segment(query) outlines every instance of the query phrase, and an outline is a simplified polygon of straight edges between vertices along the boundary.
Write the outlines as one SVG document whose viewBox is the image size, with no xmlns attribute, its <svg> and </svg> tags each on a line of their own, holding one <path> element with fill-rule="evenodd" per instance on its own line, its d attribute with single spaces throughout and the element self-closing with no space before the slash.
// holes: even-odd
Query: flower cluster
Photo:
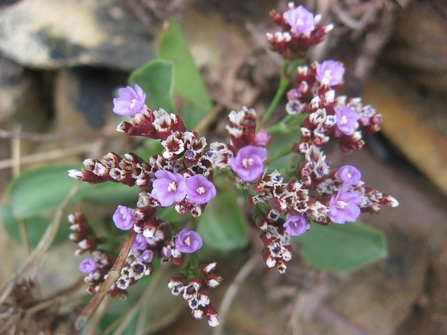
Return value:
<svg viewBox="0 0 447 335">
<path fill-rule="evenodd" d="M 212 263 L 208 264 L 203 264 L 200 268 L 200 272 L 194 269 L 190 269 L 190 274 L 189 279 L 184 275 L 172 277 L 168 283 L 168 287 L 170 288 L 173 295 L 182 295 L 194 318 L 199 319 L 206 318 L 210 326 L 214 327 L 219 324 L 217 313 L 210 301 L 208 290 L 217 287 L 223 279 L 218 275 L 213 272 L 216 266 L 216 263 Z"/>
<path fill-rule="evenodd" d="M 333 25 L 320 26 L 321 15 L 315 15 L 302 6 L 295 7 L 295 3 L 289 2 L 289 11 L 283 12 L 278 12 L 273 9 L 270 13 L 270 17 L 276 24 L 282 28 L 282 32 L 270 33 L 266 34 L 267 39 L 271 46 L 271 50 L 280 53 L 286 59 L 293 57 L 300 59 L 304 59 L 310 47 L 321 42 L 326 34 L 333 29 Z"/>
<path fill-rule="evenodd" d="M 301 127 L 301 141 L 295 145 L 294 149 L 297 153 L 304 154 L 313 146 L 321 147 L 329 143 L 331 139 L 336 139 L 343 151 L 358 150 L 362 148 L 363 144 L 362 135 L 370 134 L 379 131 L 382 118 L 370 105 L 363 106 L 360 98 L 348 98 L 344 96 L 336 96 L 336 91 L 343 82 L 344 66 L 338 62 L 329 60 L 321 63 L 315 62 L 309 67 L 303 66 L 298 67 L 295 78 L 295 86 L 287 94 L 288 101 L 286 109 L 289 114 L 308 114 Z"/>
<path fill-rule="evenodd" d="M 261 238 L 265 246 L 263 256 L 268 268 L 276 267 L 280 272 L 284 272 L 288 262 L 291 258 L 290 236 L 296 236 L 305 233 L 310 227 L 311 221 L 326 225 L 332 222 L 341 224 L 356 221 L 361 212 L 373 212 L 378 213 L 382 205 L 397 206 L 397 201 L 389 195 L 383 194 L 378 191 L 363 187 L 360 171 L 352 166 L 344 166 L 335 171 L 331 171 L 326 157 L 319 147 L 312 145 L 304 153 L 300 153 L 302 157 L 301 163 L 295 167 L 295 174 L 288 180 L 276 170 L 269 172 L 264 168 L 263 162 L 267 155 L 266 148 L 248 145 L 239 149 L 234 157 L 229 160 L 229 165 L 236 175 L 236 185 L 240 188 L 255 191 L 249 197 L 250 203 L 255 206 L 262 204 L 266 209 L 265 216 L 257 226 L 262 230 Z M 247 137 L 243 130 L 238 134 L 232 133 L 238 142 L 237 134 L 242 138 Z M 233 129 L 243 129 L 242 125 L 234 121 Z M 257 123 L 253 113 L 251 117 L 252 122 Z M 243 118 L 239 118 L 237 122 L 243 122 Z"/>
<path fill-rule="evenodd" d="M 118 98 L 114 99 L 114 112 L 119 115 L 129 116 L 129 120 L 119 123 L 117 130 L 129 136 L 139 136 L 159 140 L 163 148 L 162 152 L 145 159 L 131 152 L 121 156 L 112 152 L 99 159 L 85 159 L 83 170 L 70 170 L 68 176 L 93 184 L 109 181 L 138 188 L 138 198 L 135 208 L 119 205 L 112 217 L 117 229 L 131 232 L 135 238 L 117 279 L 110 289 L 110 294 L 126 297 L 128 287 L 143 277 L 152 274 L 154 261 L 184 266 L 179 275 L 172 277 L 168 284 L 172 294 L 182 296 L 196 319 L 206 318 L 211 327 L 219 324 L 217 313 L 210 301 L 209 290 L 218 286 L 223 278 L 213 272 L 217 263 L 199 265 L 196 253 L 205 242 L 196 230 L 196 217 L 200 217 L 207 206 L 219 193 L 213 182 L 215 175 L 231 179 L 256 209 L 256 221 L 264 247 L 261 253 L 268 269 L 276 268 L 280 273 L 284 273 L 292 256 L 291 237 L 304 234 L 313 223 L 322 224 L 354 222 L 361 213 L 379 213 L 382 206 L 398 206 L 397 201 L 391 196 L 364 186 L 360 171 L 353 166 L 347 165 L 332 169 L 322 148 L 331 141 L 337 141 L 342 151 L 359 150 L 363 144 L 362 135 L 380 130 L 381 117 L 371 106 L 363 106 L 360 99 L 335 95 L 342 83 L 345 70 L 341 63 L 330 60 L 298 67 L 293 88 L 287 94 L 287 111 L 290 115 L 285 120 L 292 120 L 299 114 L 307 115 L 297 132 L 296 143 L 290 143 L 289 152 L 293 157 L 287 173 L 282 173 L 269 167 L 268 160 L 275 160 L 275 155 L 269 155 L 268 146 L 271 134 L 259 127 L 256 110 L 245 107 L 229 114 L 230 125 L 226 126 L 230 139 L 229 143 L 215 142 L 208 144 L 206 138 L 191 130 L 186 130 L 181 117 L 161 109 L 154 111 L 145 105 L 146 93 L 137 85 L 120 89 Z M 284 31 L 266 35 L 273 49 L 287 58 L 303 58 L 310 46 L 319 43 L 332 26 L 320 27 L 320 16 L 315 16 L 301 6 L 296 7 L 291 3 L 288 11 L 281 13 L 272 10 L 270 16 Z M 83 215 L 76 214 L 69 217 L 70 226 L 73 231 L 69 238 L 78 244 L 77 256 L 87 251 L 92 255 L 81 262 L 80 271 L 85 273 L 90 293 L 96 293 L 113 265 L 116 256 L 97 247 L 106 241 L 97 238 Z M 189 220 L 170 222 L 162 219 L 159 211 L 169 206 Z"/>
</svg>

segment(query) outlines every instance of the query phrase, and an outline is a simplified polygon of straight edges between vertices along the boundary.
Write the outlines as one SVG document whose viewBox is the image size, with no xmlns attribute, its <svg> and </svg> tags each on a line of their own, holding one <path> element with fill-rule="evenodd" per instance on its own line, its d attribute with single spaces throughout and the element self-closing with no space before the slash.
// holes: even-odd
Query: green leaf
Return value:
<svg viewBox="0 0 447 335">
<path fill-rule="evenodd" d="M 174 72 L 174 91 L 182 98 L 190 103 L 197 108 L 202 117 L 208 113 L 212 108 L 212 102 L 201 75 L 196 66 L 192 57 L 185 37 L 179 24 L 175 20 L 170 20 L 168 27 L 162 34 L 159 41 L 158 56 L 160 58 L 173 61 L 175 65 Z"/>
<path fill-rule="evenodd" d="M 248 244 L 249 240 L 249 236 L 244 217 L 237 203 L 237 196 L 235 196 L 234 189 L 228 186 L 219 188 L 217 184 L 218 189 L 216 198 L 210 201 L 200 218 L 199 224 L 197 229 L 206 244 L 219 251 L 229 251 L 242 248 Z"/>
<path fill-rule="evenodd" d="M 119 205 L 126 205 L 130 207 L 135 207 L 138 197 L 139 190 L 134 187 L 130 187 L 126 185 L 110 182 L 103 183 L 94 185 L 87 184 L 83 185 L 82 195 L 82 200 L 93 204 L 97 204 L 102 206 L 115 207 Z"/>
<path fill-rule="evenodd" d="M 188 106 L 184 106 L 181 112 L 182 118 L 184 122 L 186 129 L 193 129 L 202 121 L 204 117 L 204 113 L 201 109 L 191 105 L 186 105 Z"/>
<path fill-rule="evenodd" d="M 149 108 L 154 109 L 162 108 L 171 113 L 176 113 L 176 109 L 174 105 L 172 97 L 174 85 L 174 62 L 161 59 L 157 59 L 136 70 L 130 75 L 129 80 L 130 85 L 138 84 L 146 94 L 146 104 Z"/>
<path fill-rule="evenodd" d="M 9 193 L 10 201 L 13 213 L 16 218 L 28 218 L 38 216 L 50 210 L 57 208 L 74 185 L 78 180 L 68 177 L 67 170 L 73 169 L 82 169 L 83 165 L 75 164 L 66 166 L 48 166 L 26 171 L 17 178 L 13 180 L 9 186 Z M 94 204 L 105 206 L 117 206 L 118 204 L 134 206 L 138 198 L 138 190 L 126 185 L 109 182 L 92 185 L 84 182 L 75 196 L 71 199 L 71 203 L 81 200 L 84 200 Z"/>
<path fill-rule="evenodd" d="M 297 133 L 282 133 L 276 134 L 272 137 L 270 142 L 268 148 L 269 153 L 273 153 L 268 158 L 268 163 L 267 167 L 269 171 L 277 169 L 282 175 L 287 175 L 287 171 L 291 168 L 292 164 L 291 159 L 297 156 L 295 155 L 291 156 L 292 148 L 293 143 L 299 142 L 299 137 L 300 135 L 298 131 Z"/>
<path fill-rule="evenodd" d="M 338 272 L 342 272 L 356 269 L 366 264 L 387 257 L 386 241 L 383 233 L 376 229 L 357 222 L 356 223 L 336 224 L 331 224 L 327 226 L 312 223 L 310 230 L 304 234 L 292 239 L 298 241 L 301 246 L 300 254 L 307 263 L 317 268 Z"/>
<path fill-rule="evenodd" d="M 36 247 L 43 235 L 52 219 L 50 216 L 37 216 L 24 219 L 25 228 L 29 245 L 33 248 Z M 11 204 L 5 204 L 0 207 L 0 218 L 4 225 L 6 231 L 13 239 L 22 244 L 19 222 L 14 216 Z M 70 233 L 69 225 L 62 224 L 61 223 L 52 244 L 67 240 Z"/>
<path fill-rule="evenodd" d="M 59 206 L 67 194 L 78 180 L 68 177 L 67 170 L 75 168 L 82 168 L 79 164 L 78 165 L 62 166 L 47 166 L 27 171 L 23 173 L 12 181 L 9 186 L 9 196 L 15 218 L 28 218 L 38 215 L 47 210 L 53 209 Z M 72 201 L 78 200 L 82 193 L 81 189 L 73 198 Z"/>
</svg>

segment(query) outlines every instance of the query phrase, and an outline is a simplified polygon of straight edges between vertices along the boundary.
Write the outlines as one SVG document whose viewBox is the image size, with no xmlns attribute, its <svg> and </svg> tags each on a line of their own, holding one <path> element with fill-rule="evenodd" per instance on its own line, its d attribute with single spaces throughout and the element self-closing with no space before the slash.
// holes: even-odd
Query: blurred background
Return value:
<svg viewBox="0 0 447 335">
<path fill-rule="evenodd" d="M 383 132 L 366 138 L 366 149 L 346 155 L 335 150 L 328 153 L 335 165 L 353 164 L 361 170 L 366 184 L 392 195 L 401 203 L 396 209 L 384 208 L 380 216 L 363 215 L 360 220 L 384 231 L 388 240 L 389 258 L 351 273 L 335 274 L 314 270 L 299 262 L 290 265 L 286 275 L 266 271 L 260 257 L 252 272 L 241 286 L 227 317 L 223 334 L 392 335 L 447 334 L 447 26 L 447 2 L 440 0 L 311 0 L 301 3 L 315 13 L 321 14 L 324 25 L 333 22 L 335 27 L 323 43 L 310 52 L 311 60 L 335 59 L 344 62 L 346 69 L 344 95 L 362 97 L 365 104 L 370 104 L 384 117 Z M 267 15 L 271 9 L 287 10 L 287 1 L 251 0 L 242 1 L 194 0 L 0 0 L 0 191 L 5 202 L 8 182 L 27 169 L 40 165 L 80 163 L 86 157 L 101 157 L 103 152 L 125 150 L 133 145 L 113 130 L 118 121 L 111 112 L 113 96 L 119 87 L 126 86 L 129 73 L 156 57 L 157 40 L 166 19 L 176 18 L 183 28 L 196 64 L 202 72 L 213 100 L 220 105 L 222 122 L 214 125 L 213 131 L 223 133 L 228 113 L 243 106 L 254 107 L 260 114 L 265 111 L 276 90 L 282 62 L 279 56 L 269 51 L 265 33 L 277 30 Z M 69 268 L 77 269 L 73 244 L 62 245 L 43 261 L 38 278 L 42 297 L 72 281 Z M 193 320 L 188 309 L 163 307 L 160 319 L 154 321 L 153 334 L 213 334 L 206 323 Z M 0 283 L 14 272 L 28 252 L 4 232 L 0 234 Z M 215 293 L 215 307 L 250 254 L 250 249 L 225 256 L 217 269 L 227 280 Z M 56 333 L 74 333 L 68 326 Z M 59 272 L 63 263 L 68 267 L 64 275 Z M 182 306 L 181 298 L 172 303 Z M 67 312 L 66 325 L 72 321 Z"/>
</svg>

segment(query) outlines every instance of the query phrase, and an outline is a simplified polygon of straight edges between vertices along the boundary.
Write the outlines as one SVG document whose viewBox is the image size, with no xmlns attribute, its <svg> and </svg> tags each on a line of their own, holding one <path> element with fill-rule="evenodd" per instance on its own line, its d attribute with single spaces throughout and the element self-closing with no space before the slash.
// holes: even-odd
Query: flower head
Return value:
<svg viewBox="0 0 447 335">
<path fill-rule="evenodd" d="M 147 241 L 145 236 L 141 233 L 138 233 L 136 237 L 132 246 L 132 249 L 141 250 L 145 250 L 145 249 L 147 245 Z"/>
<path fill-rule="evenodd" d="M 213 183 L 211 182 L 205 177 L 201 175 L 196 175 L 187 179 L 186 184 L 186 190 L 188 197 L 188 202 L 196 204 L 204 204 L 208 202 L 216 196 L 216 189 Z"/>
<path fill-rule="evenodd" d="M 122 230 L 127 230 L 131 229 L 134 225 L 136 221 L 135 211 L 132 209 L 126 206 L 119 205 L 113 215 L 113 220 L 117 228 L 118 228 Z"/>
<path fill-rule="evenodd" d="M 319 82 L 323 84 L 327 84 L 330 86 L 335 86 L 341 84 L 343 81 L 343 77 L 345 69 L 341 63 L 336 61 L 328 60 L 321 63 L 317 64 L 316 74 L 316 78 Z"/>
<path fill-rule="evenodd" d="M 85 258 L 85 259 L 81 261 L 79 268 L 81 272 L 88 274 L 96 270 L 97 269 L 96 262 L 91 258 Z"/>
<path fill-rule="evenodd" d="M 153 189 L 151 193 L 151 196 L 160 202 L 161 206 L 166 207 L 171 206 L 175 202 L 183 200 L 186 194 L 186 183 L 182 175 L 178 173 L 172 173 L 168 171 L 160 170 L 155 173 L 156 180 L 153 183 Z"/>
<path fill-rule="evenodd" d="M 270 140 L 270 136 L 266 131 L 262 130 L 258 131 L 260 132 L 257 132 L 253 139 L 253 142 L 258 146 L 263 146 L 263 147 L 267 145 L 269 140 Z"/>
<path fill-rule="evenodd" d="M 356 111 L 350 107 L 348 106 L 344 106 L 340 108 L 335 107 L 335 110 L 337 118 L 337 127 L 343 134 L 347 135 L 351 135 L 355 132 L 357 125 L 357 121 L 358 117 Z"/>
<path fill-rule="evenodd" d="M 113 100 L 114 107 L 113 112 L 119 115 L 124 116 L 128 116 L 132 115 L 137 114 L 143 111 L 145 107 L 145 103 L 146 95 L 139 85 L 135 84 L 135 89 L 129 86 L 122 88 L 118 90 L 119 97 L 114 99 Z"/>
<path fill-rule="evenodd" d="M 201 236 L 197 232 L 191 231 L 185 228 L 180 231 L 176 239 L 175 238 L 175 243 L 176 249 L 183 253 L 192 253 L 196 251 L 202 247 L 202 240 Z"/>
<path fill-rule="evenodd" d="M 290 236 L 297 236 L 301 235 L 305 233 L 307 229 L 307 223 L 305 218 L 301 215 L 288 215 L 286 221 L 283 225 L 287 232 Z"/>
<path fill-rule="evenodd" d="M 143 251 L 139 259 L 140 262 L 147 263 L 151 263 L 153 261 L 154 257 L 154 252 L 151 250 L 147 250 Z"/>
<path fill-rule="evenodd" d="M 245 181 L 251 182 L 260 177 L 264 170 L 263 162 L 267 156 L 267 151 L 265 148 L 256 146 L 249 145 L 240 149 L 237 154 L 236 157 L 232 157 L 229 162 L 231 169 L 236 173 L 238 177 Z"/>
<path fill-rule="evenodd" d="M 329 212 L 328 216 L 333 222 L 341 224 L 345 223 L 346 221 L 353 222 L 357 219 L 360 214 L 360 209 L 358 205 L 362 202 L 361 192 L 356 190 L 351 191 L 351 185 L 345 185 L 339 190 L 337 194 L 332 196 L 329 205 Z"/>
<path fill-rule="evenodd" d="M 284 12 L 283 17 L 287 23 L 291 26 L 291 32 L 296 35 L 301 34 L 306 34 L 312 32 L 315 28 L 315 24 L 314 15 L 302 6 L 297 7 Z"/>
<path fill-rule="evenodd" d="M 336 176 L 337 178 L 344 183 L 350 185 L 357 185 L 361 180 L 361 173 L 356 167 L 349 165 L 345 165 L 341 167 L 337 170 Z"/>
</svg>

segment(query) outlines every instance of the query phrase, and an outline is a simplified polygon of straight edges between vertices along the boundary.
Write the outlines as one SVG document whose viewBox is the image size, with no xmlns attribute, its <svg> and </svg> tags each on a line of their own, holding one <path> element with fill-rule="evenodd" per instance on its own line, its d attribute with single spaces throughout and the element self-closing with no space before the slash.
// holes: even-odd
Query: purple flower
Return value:
<svg viewBox="0 0 447 335">
<path fill-rule="evenodd" d="M 192 253 L 196 251 L 202 247 L 202 239 L 201 237 L 197 232 L 191 231 L 185 228 L 180 231 L 176 239 L 175 240 L 175 245 L 177 250 L 183 253 Z"/>
<path fill-rule="evenodd" d="M 160 202 L 161 206 L 166 207 L 171 206 L 175 202 L 183 200 L 186 194 L 186 183 L 182 175 L 178 173 L 172 173 L 168 171 L 160 170 L 155 173 L 156 179 L 153 183 L 153 189 L 151 193 L 151 196 Z"/>
<path fill-rule="evenodd" d="M 342 224 L 346 222 L 353 222 L 357 219 L 360 214 L 360 209 L 358 205 L 362 202 L 361 194 L 358 190 L 351 191 L 351 185 L 345 185 L 339 190 L 337 194 L 332 196 L 329 205 L 329 213 L 328 215 L 331 220 L 336 223 Z"/>
<path fill-rule="evenodd" d="M 140 262 L 147 263 L 151 263 L 153 261 L 154 257 L 154 252 L 151 250 L 144 250 L 139 259 Z"/>
<path fill-rule="evenodd" d="M 205 177 L 201 175 L 196 175 L 187 179 L 186 184 L 186 190 L 188 197 L 188 202 L 198 204 L 204 204 L 208 202 L 216 196 L 216 189 L 213 183 L 211 182 Z"/>
<path fill-rule="evenodd" d="M 307 229 L 307 223 L 305 218 L 301 215 L 288 215 L 286 221 L 283 225 L 290 236 L 297 236 L 301 235 L 305 233 Z"/>
<path fill-rule="evenodd" d="M 327 84 L 330 86 L 335 86 L 341 84 L 343 81 L 343 77 L 345 69 L 341 63 L 336 61 L 331 60 L 327 60 L 317 65 L 316 74 L 316 78 L 319 82 L 323 84 Z"/>
<path fill-rule="evenodd" d="M 96 270 L 97 269 L 96 262 L 91 258 L 86 258 L 81 261 L 79 268 L 81 272 L 88 274 Z"/>
<path fill-rule="evenodd" d="M 253 141 L 256 145 L 261 146 L 266 146 L 269 140 L 270 140 L 270 136 L 266 131 L 262 130 L 258 131 L 260 132 L 257 132 L 253 139 Z"/>
<path fill-rule="evenodd" d="M 113 220 L 117 228 L 121 229 L 122 230 L 128 230 L 132 228 L 136 221 L 135 212 L 134 210 L 130 208 L 125 206 L 119 205 L 113 215 Z"/>
<path fill-rule="evenodd" d="M 145 236 L 141 233 L 138 233 L 136 237 L 132 246 L 132 249 L 141 250 L 145 250 L 145 249 L 147 245 L 147 241 Z"/>
<path fill-rule="evenodd" d="M 139 85 L 135 84 L 135 89 L 129 86 L 122 88 L 118 90 L 119 97 L 114 99 L 113 100 L 114 107 L 113 112 L 119 115 L 124 116 L 128 116 L 140 113 L 145 110 L 145 103 L 146 95 Z"/>
<path fill-rule="evenodd" d="M 337 170 L 336 176 L 337 178 L 344 183 L 350 185 L 357 185 L 361 180 L 361 173 L 356 167 L 349 165 L 345 165 L 341 167 Z"/>
<path fill-rule="evenodd" d="M 240 149 L 237 154 L 236 157 L 232 157 L 229 161 L 230 166 L 237 175 L 241 179 L 248 182 L 253 181 L 261 176 L 263 172 L 264 168 L 263 162 L 267 156 L 267 151 L 265 148 L 256 146 L 249 145 Z"/>
<path fill-rule="evenodd" d="M 287 23 L 291 26 L 291 32 L 298 34 L 304 34 L 312 32 L 315 28 L 314 15 L 302 6 L 298 6 L 297 8 L 291 9 L 283 13 L 283 17 Z"/>
<path fill-rule="evenodd" d="M 357 125 L 357 121 L 358 117 L 356 111 L 350 107 L 348 106 L 344 106 L 340 108 L 336 107 L 335 106 L 335 110 L 337 118 L 337 127 L 343 134 L 348 135 L 352 135 L 355 131 Z"/>
</svg>

